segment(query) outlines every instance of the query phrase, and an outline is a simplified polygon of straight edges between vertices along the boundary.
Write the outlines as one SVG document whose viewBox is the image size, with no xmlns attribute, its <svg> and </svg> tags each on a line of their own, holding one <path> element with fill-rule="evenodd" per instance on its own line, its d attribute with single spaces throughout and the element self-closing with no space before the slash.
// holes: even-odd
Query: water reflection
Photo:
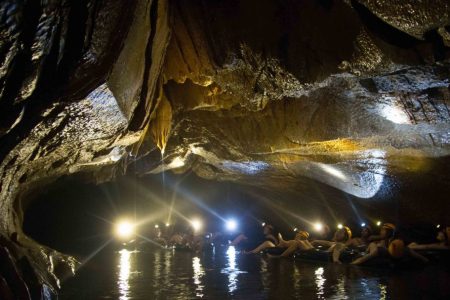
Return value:
<svg viewBox="0 0 450 300">
<path fill-rule="evenodd" d="M 119 258 L 118 273 L 117 284 L 119 295 L 119 300 L 126 300 L 131 299 L 130 293 L 134 293 L 133 286 L 130 282 L 133 277 L 132 276 L 139 273 L 135 269 L 136 262 L 135 261 L 135 255 L 140 252 L 136 250 L 130 251 L 126 249 L 123 249 L 117 253 L 119 253 Z"/>
<path fill-rule="evenodd" d="M 130 256 L 131 258 L 131 252 L 125 249 L 124 249 L 120 251 L 119 252 L 120 256 L 119 265 L 118 287 L 120 296 L 119 299 L 121 300 L 125 300 L 129 299 L 129 294 L 130 288 L 129 279 L 130 275 L 131 263 Z"/>
<path fill-rule="evenodd" d="M 324 285 L 326 280 L 323 276 L 324 271 L 323 267 L 319 267 L 319 268 L 315 270 L 315 280 L 317 288 L 317 298 L 320 299 L 324 299 Z"/>
<path fill-rule="evenodd" d="M 386 285 L 380 283 L 379 285 L 380 289 L 380 295 L 379 299 L 381 300 L 385 300 L 387 295 L 387 290 Z"/>
<path fill-rule="evenodd" d="M 294 265 L 294 274 L 293 278 L 294 282 L 294 287 L 296 291 L 300 290 L 301 286 L 301 275 L 299 267 L 296 265 Z"/>
<path fill-rule="evenodd" d="M 158 251 L 154 253 L 154 257 L 155 267 L 153 268 L 154 272 L 154 278 L 160 279 L 161 277 L 161 253 L 162 252 Z M 155 281 L 154 283 L 155 287 L 156 288 L 157 288 L 158 282 Z"/>
<path fill-rule="evenodd" d="M 237 273 L 238 275 L 236 268 L 236 252 L 234 246 L 230 246 L 227 251 L 228 265 L 228 284 L 229 292 L 232 293 L 237 287 Z"/>
<path fill-rule="evenodd" d="M 228 291 L 229 293 L 233 293 L 237 288 L 238 280 L 237 278 L 239 273 L 248 273 L 242 271 L 237 268 L 236 263 L 236 251 L 234 246 L 229 246 L 226 253 L 227 261 L 227 267 L 222 270 L 222 273 L 224 273 L 228 275 Z"/>
<path fill-rule="evenodd" d="M 381 299 L 379 300 L 385 299 L 383 300 L 388 299 L 387 294 L 387 288 L 385 284 L 381 283 L 380 284 L 380 279 L 376 277 L 372 278 L 363 278 L 359 279 L 359 284 L 360 288 L 364 293 L 364 298 Z"/>
<path fill-rule="evenodd" d="M 170 277 L 172 273 L 172 253 L 167 251 L 164 254 L 163 276 L 162 280 L 164 281 L 161 283 L 165 285 L 163 286 L 169 286 L 170 284 Z"/>
<path fill-rule="evenodd" d="M 268 271 L 268 265 L 267 260 L 263 259 L 261 259 L 260 262 L 260 267 L 261 281 L 262 285 L 266 287 L 270 285 L 270 274 Z"/>
<path fill-rule="evenodd" d="M 446 284 L 427 285 L 420 288 L 420 283 L 424 278 L 434 282 L 447 282 L 450 277 L 447 273 L 437 272 L 435 268 L 428 271 L 417 270 L 413 275 L 403 273 L 394 275 L 384 270 L 356 268 L 348 266 L 335 266 L 331 264 L 318 265 L 310 262 L 280 260 L 263 257 L 237 254 L 234 247 L 216 249 L 216 256 L 205 253 L 200 257 L 188 252 L 176 252 L 160 250 L 140 252 L 125 250 L 115 253 L 117 265 L 111 266 L 111 255 L 97 256 L 82 269 L 74 281 L 69 281 L 70 286 L 63 286 L 62 299 L 119 299 L 123 300 L 138 299 L 226 299 L 230 298 L 243 299 L 265 299 L 269 298 L 280 299 L 385 299 L 396 298 L 409 299 L 432 295 L 436 298 L 449 299 L 450 291 L 445 289 Z"/>
<path fill-rule="evenodd" d="M 199 257 L 193 257 L 192 264 L 193 271 L 194 273 L 193 277 L 195 286 L 196 286 L 196 296 L 202 298 L 203 296 L 203 290 L 204 286 L 202 284 L 201 279 L 204 275 L 205 273 L 201 264 L 200 261 Z"/>
<path fill-rule="evenodd" d="M 336 290 L 336 299 L 349 299 L 349 297 L 347 295 L 347 293 L 345 283 L 345 277 L 341 275 L 338 279 L 337 281 Z"/>
</svg>

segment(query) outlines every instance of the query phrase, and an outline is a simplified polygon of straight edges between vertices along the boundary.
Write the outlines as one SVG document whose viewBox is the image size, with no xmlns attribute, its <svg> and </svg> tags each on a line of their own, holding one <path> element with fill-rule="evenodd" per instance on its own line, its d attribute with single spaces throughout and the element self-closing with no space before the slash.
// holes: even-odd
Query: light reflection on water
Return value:
<svg viewBox="0 0 450 300">
<path fill-rule="evenodd" d="M 382 284 L 379 284 L 380 290 L 380 295 L 379 299 L 381 300 L 385 300 L 387 295 L 387 292 L 386 285 Z"/>
<path fill-rule="evenodd" d="M 361 278 L 359 281 L 360 288 L 364 293 L 364 298 L 371 299 L 378 299 L 382 300 L 388 299 L 387 294 L 387 288 L 385 284 L 381 283 L 379 279 L 377 278 Z"/>
<path fill-rule="evenodd" d="M 237 282 L 236 277 L 237 279 L 236 264 L 236 259 L 235 254 L 236 256 L 235 248 L 232 246 L 230 246 L 227 252 L 228 262 L 228 269 L 226 272 L 228 275 L 228 284 L 229 292 L 232 293 L 237 287 Z"/>
<path fill-rule="evenodd" d="M 334 298 L 339 299 L 349 299 L 349 298 L 347 294 L 345 283 L 345 278 L 344 276 L 340 276 L 338 279 L 338 281 L 336 287 L 336 294 Z"/>
<path fill-rule="evenodd" d="M 193 276 L 194 282 L 196 286 L 196 296 L 202 298 L 203 296 L 203 286 L 201 280 L 202 276 L 205 274 L 202 266 L 200 262 L 200 258 L 196 256 L 197 257 L 193 257 L 192 262 L 192 266 L 194 274 Z"/>
<path fill-rule="evenodd" d="M 161 253 L 162 252 L 158 251 L 154 253 L 154 258 L 155 266 L 153 269 L 154 274 L 154 278 L 161 278 Z M 158 288 L 159 283 L 155 281 L 153 283 L 153 287 L 154 289 Z"/>
<path fill-rule="evenodd" d="M 130 256 L 131 256 L 130 251 L 124 249 L 119 252 L 120 254 L 119 267 L 118 282 L 118 286 L 120 298 L 118 299 L 125 300 L 129 299 L 129 296 L 128 298 L 130 288 L 129 281 L 131 265 Z"/>
<path fill-rule="evenodd" d="M 117 284 L 119 295 L 119 300 L 126 300 L 131 299 L 130 295 L 132 287 L 130 281 L 133 275 L 139 274 L 138 270 L 132 270 L 136 268 L 135 259 L 135 255 L 140 251 L 130 251 L 126 249 L 123 249 L 118 252 L 119 254 L 119 259 Z"/>
<path fill-rule="evenodd" d="M 294 282 L 294 288 L 297 290 L 299 290 L 301 286 L 301 275 L 299 267 L 296 264 L 294 267 L 294 278 L 293 276 Z"/>
<path fill-rule="evenodd" d="M 237 278 L 239 273 L 247 273 L 242 271 L 237 268 L 236 263 L 236 251 L 234 246 L 229 246 L 227 252 L 226 251 L 226 256 L 228 260 L 226 268 L 222 269 L 222 273 L 227 274 L 228 276 L 228 292 L 232 294 L 237 288 L 238 280 Z"/>
<path fill-rule="evenodd" d="M 318 267 L 315 272 L 316 280 L 315 280 L 317 287 L 317 298 L 320 299 L 324 299 L 324 284 L 326 280 L 323 276 L 324 270 L 324 268 L 322 267 Z"/>
<path fill-rule="evenodd" d="M 450 281 L 450 274 L 444 270 L 433 268 L 404 273 L 392 273 L 387 270 L 371 269 L 348 266 L 283 259 L 275 259 L 253 255 L 241 254 L 231 247 L 198 254 L 157 249 L 139 252 L 126 250 L 117 252 L 101 253 L 86 264 L 75 278 L 64 283 L 59 299 L 119 299 L 123 300 L 140 299 L 278 299 L 387 299 L 393 298 L 402 299 L 420 298 L 420 295 L 432 295 L 436 298 L 450 299 L 449 287 L 445 283 Z M 430 286 L 425 290 L 418 290 L 424 278 L 430 278 Z M 115 260 L 116 264 L 110 263 Z"/>
</svg>

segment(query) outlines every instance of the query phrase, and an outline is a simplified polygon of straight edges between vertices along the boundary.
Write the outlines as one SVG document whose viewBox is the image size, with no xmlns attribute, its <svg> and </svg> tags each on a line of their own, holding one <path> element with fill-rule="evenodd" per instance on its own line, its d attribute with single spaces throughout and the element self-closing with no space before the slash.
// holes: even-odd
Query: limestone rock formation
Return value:
<svg viewBox="0 0 450 300">
<path fill-rule="evenodd" d="M 446 0 L 428 1 L 321 1 L 223 0 L 219 1 L 163 0 L 55 0 L 47 1 L 7 0 L 0 3 L 0 223 L 1 245 L 11 253 L 9 260 L 18 267 L 23 260 L 34 270 L 34 279 L 26 278 L 32 296 L 43 292 L 40 283 L 54 290 L 58 287 L 58 265 L 77 266 L 73 259 L 34 242 L 22 232 L 23 211 L 35 192 L 62 176 L 80 175 L 95 182 L 109 180 L 128 171 L 142 175 L 169 170 L 180 173 L 192 170 L 203 178 L 241 182 L 260 190 L 284 190 L 307 199 L 309 182 L 317 181 L 361 199 L 377 197 L 416 174 L 439 177 L 436 184 L 448 186 L 447 164 L 450 151 L 450 50 L 449 46 L 450 6 Z M 421 212 L 422 206 L 415 201 L 410 213 Z M 435 209 L 426 218 L 437 218 L 439 209 Z M 6 286 L 14 287 L 0 270 Z M 18 277 L 24 277 L 25 271 L 17 270 Z M 436 205 L 449 205 L 441 200 Z"/>
</svg>

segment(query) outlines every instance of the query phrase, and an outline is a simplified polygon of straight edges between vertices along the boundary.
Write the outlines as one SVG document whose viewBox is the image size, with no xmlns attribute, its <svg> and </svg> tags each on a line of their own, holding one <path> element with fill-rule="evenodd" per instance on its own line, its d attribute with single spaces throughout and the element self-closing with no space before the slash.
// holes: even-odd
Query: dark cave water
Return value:
<svg viewBox="0 0 450 300">
<path fill-rule="evenodd" d="M 137 211 L 137 220 L 144 221 L 140 234 L 146 236 L 147 231 L 157 223 L 161 226 L 167 217 L 167 207 L 175 191 L 167 189 L 167 197 L 161 197 L 164 201 L 156 201 L 150 195 L 165 195 L 160 174 L 155 181 L 148 177 L 136 183 L 134 178 L 124 178 L 120 181 L 96 186 L 74 181 L 62 181 L 45 190 L 26 210 L 24 221 L 24 231 L 31 237 L 42 244 L 75 256 L 81 261 L 95 253 L 78 272 L 76 276 L 63 281 L 59 299 L 275 299 L 450 299 L 450 269 L 431 265 L 422 270 L 408 271 L 338 265 L 321 262 L 308 262 L 291 259 L 279 259 L 256 255 L 245 255 L 226 247 L 216 248 L 199 254 L 154 248 L 142 249 L 138 252 L 121 249 L 112 242 L 96 254 L 96 249 L 113 239 L 111 235 L 112 223 Z M 223 224 L 212 212 L 216 212 L 222 217 L 232 216 L 238 220 L 242 231 L 259 229 L 262 221 L 271 220 L 287 238 L 293 238 L 292 227 L 308 228 L 307 224 L 302 224 L 284 211 L 313 220 L 333 220 L 324 207 L 282 198 L 266 203 L 249 197 L 234 187 L 223 184 L 212 185 L 194 178 L 187 178 L 183 185 L 177 185 L 176 209 L 189 218 L 200 216 L 210 231 L 222 230 Z M 355 210 L 368 222 L 379 216 L 387 218 L 383 209 L 372 209 L 372 214 L 365 214 L 363 206 L 354 209 L 342 208 L 348 214 L 338 218 L 358 232 L 359 225 L 352 214 Z M 399 226 L 401 232 L 407 232 L 408 241 L 418 237 L 434 236 L 436 224 L 425 224 L 412 230 Z M 184 226 L 183 219 L 174 216 L 172 222 Z M 346 204 L 331 199 L 337 209 Z M 180 182 L 168 175 L 165 182 Z M 441 208 L 443 216 L 447 210 Z M 418 240 L 424 242 L 434 242 L 429 240 Z"/>
<path fill-rule="evenodd" d="M 437 266 L 429 266 L 422 270 L 405 271 L 358 267 L 319 262 L 299 261 L 292 259 L 278 259 L 265 256 L 241 254 L 232 247 L 216 248 L 200 254 L 190 252 L 160 249 L 151 249 L 138 251 L 107 247 L 96 255 L 81 268 L 76 276 L 65 281 L 59 299 L 243 299 L 450 299 L 450 274 Z"/>
</svg>

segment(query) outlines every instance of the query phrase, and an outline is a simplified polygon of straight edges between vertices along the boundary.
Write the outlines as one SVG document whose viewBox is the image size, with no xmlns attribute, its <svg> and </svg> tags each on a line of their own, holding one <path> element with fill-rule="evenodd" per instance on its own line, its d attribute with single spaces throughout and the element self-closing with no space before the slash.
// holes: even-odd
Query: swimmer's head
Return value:
<svg viewBox="0 0 450 300">
<path fill-rule="evenodd" d="M 436 239 L 440 242 L 444 242 L 446 241 L 446 237 L 444 231 L 439 231 L 437 234 Z"/>
<path fill-rule="evenodd" d="M 296 240 L 307 240 L 309 237 L 309 233 L 305 231 L 301 231 L 297 232 L 297 233 L 295 237 Z"/>
<path fill-rule="evenodd" d="M 263 230 L 264 234 L 269 234 L 273 232 L 274 231 L 274 227 L 270 224 L 265 223 L 263 227 Z"/>
<path fill-rule="evenodd" d="M 335 232 L 334 239 L 337 242 L 345 242 L 350 239 L 351 239 L 352 235 L 352 233 L 349 227 L 345 226 L 342 227 Z"/>
<path fill-rule="evenodd" d="M 446 228 L 439 231 L 438 232 L 436 238 L 439 242 L 443 242 L 448 244 L 449 238 L 448 240 L 450 233 L 450 227 L 446 227 Z"/>
<path fill-rule="evenodd" d="M 362 227 L 361 232 L 361 237 L 366 238 L 372 235 L 372 231 L 371 227 L 367 226 L 363 226 L 365 227 Z"/>
<path fill-rule="evenodd" d="M 389 239 L 393 237 L 396 229 L 395 225 L 391 223 L 384 223 L 382 226 L 380 233 L 381 237 L 385 239 Z"/>
</svg>

